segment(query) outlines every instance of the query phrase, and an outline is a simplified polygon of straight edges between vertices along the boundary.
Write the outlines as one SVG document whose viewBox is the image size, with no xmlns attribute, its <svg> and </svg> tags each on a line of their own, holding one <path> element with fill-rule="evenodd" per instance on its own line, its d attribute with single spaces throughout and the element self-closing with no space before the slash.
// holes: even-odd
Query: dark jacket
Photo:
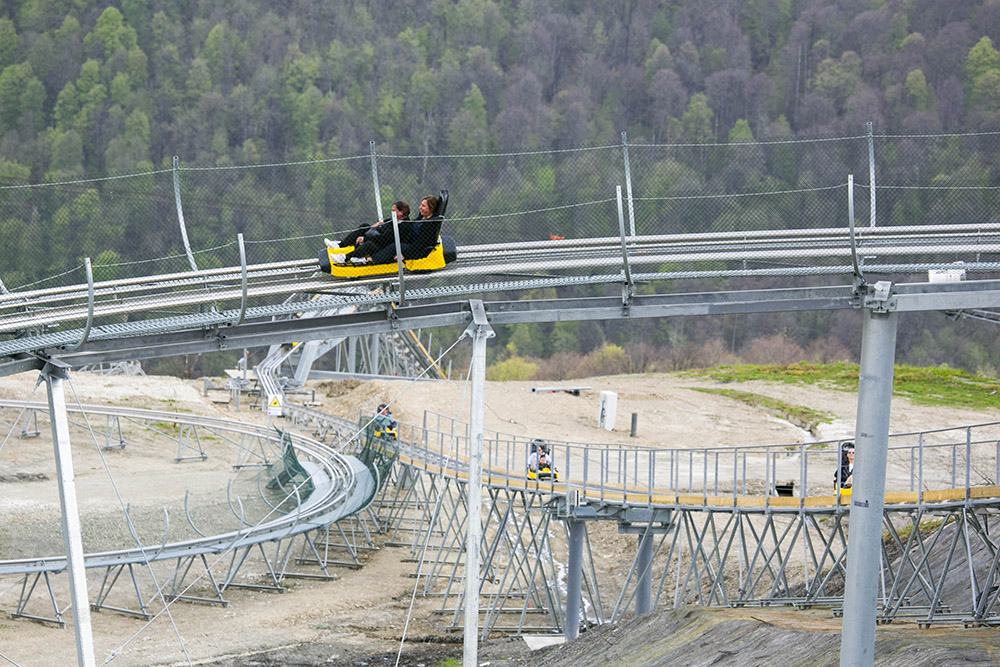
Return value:
<svg viewBox="0 0 1000 667">
<path fill-rule="evenodd" d="M 443 219 L 441 216 L 436 215 L 426 219 L 419 218 L 399 225 L 399 230 L 401 249 L 404 258 L 408 260 L 425 258 L 436 247 Z M 372 255 L 372 261 L 376 264 L 382 264 L 391 262 L 395 256 L 395 245 L 391 242 Z M 392 239 L 391 226 L 388 237 Z"/>
<path fill-rule="evenodd" d="M 854 473 L 850 468 L 850 465 L 845 455 L 842 459 L 839 467 L 834 476 L 834 486 L 837 488 L 850 488 L 853 484 L 846 484 L 846 479 Z"/>
</svg>

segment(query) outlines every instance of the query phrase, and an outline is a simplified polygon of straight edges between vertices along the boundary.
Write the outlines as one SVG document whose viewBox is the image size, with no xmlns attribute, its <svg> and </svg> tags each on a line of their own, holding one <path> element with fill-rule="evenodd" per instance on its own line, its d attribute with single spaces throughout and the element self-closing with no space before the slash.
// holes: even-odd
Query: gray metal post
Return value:
<svg viewBox="0 0 1000 667">
<path fill-rule="evenodd" d="M 480 550 L 482 535 L 481 517 L 482 513 L 482 466 L 484 431 L 484 401 L 485 387 L 486 341 L 496 335 L 489 323 L 481 300 L 471 300 L 470 304 L 473 319 L 463 335 L 473 338 L 473 355 L 471 371 L 470 425 L 471 429 L 467 502 L 467 521 L 464 610 L 463 667 L 478 667 L 480 564 Z"/>
<path fill-rule="evenodd" d="M 631 176 L 627 140 L 627 133 L 622 130 L 621 135 L 622 143 L 627 197 L 630 226 L 630 236 L 636 236 Z"/>
<path fill-rule="evenodd" d="M 635 602 L 635 613 L 637 617 L 651 612 L 652 572 L 653 534 L 649 530 L 638 536 L 638 553 L 636 565 L 637 578 Z"/>
<path fill-rule="evenodd" d="M 873 126 L 870 120 L 867 124 L 867 130 L 869 150 L 870 191 L 870 227 L 876 227 L 876 201 L 875 178 L 875 164 L 874 155 L 873 132 Z"/>
<path fill-rule="evenodd" d="M 71 454 L 65 398 L 62 382 L 67 378 L 68 367 L 51 359 L 41 371 L 41 379 L 47 383 L 48 399 L 62 517 L 62 529 L 66 552 L 77 649 L 78 665 L 82 667 L 93 667 L 95 663 L 91 621 L 80 523 Z"/>
<path fill-rule="evenodd" d="M 370 153 L 374 191 L 377 214 L 377 220 L 383 220 L 383 211 L 381 201 L 379 180 L 378 177 L 376 156 L 375 141 L 370 141 Z"/>
<path fill-rule="evenodd" d="M 633 284 L 628 259 L 628 255 L 626 239 L 622 206 L 622 197 L 621 186 L 616 186 L 616 193 L 620 235 L 623 260 L 624 277 L 627 284 L 631 288 Z"/>
<path fill-rule="evenodd" d="M 841 667 L 874 665 L 876 617 L 886 467 L 895 346 L 898 314 L 894 312 L 880 313 L 865 308 L 864 314 L 856 431 L 856 463 L 851 500 L 847 566 L 840 660 Z"/>
<path fill-rule="evenodd" d="M 565 619 L 565 636 L 567 640 L 576 639 L 579 633 L 581 607 L 583 563 L 583 548 L 586 526 L 584 521 L 573 520 L 569 522 L 569 532 L 567 585 Z"/>
<path fill-rule="evenodd" d="M 405 306 L 405 296 L 403 264 L 403 256 L 401 250 L 401 245 L 399 233 L 399 222 L 395 210 L 392 210 L 392 222 L 397 261 L 397 265 L 399 280 L 399 293 L 400 293 L 398 305 L 401 307 Z"/>
<path fill-rule="evenodd" d="M 193 272 L 198 270 L 189 242 L 182 208 L 179 184 L 179 156 L 173 156 L 173 180 L 175 199 L 175 203 L 178 219 L 182 240 L 189 263 Z"/>
</svg>

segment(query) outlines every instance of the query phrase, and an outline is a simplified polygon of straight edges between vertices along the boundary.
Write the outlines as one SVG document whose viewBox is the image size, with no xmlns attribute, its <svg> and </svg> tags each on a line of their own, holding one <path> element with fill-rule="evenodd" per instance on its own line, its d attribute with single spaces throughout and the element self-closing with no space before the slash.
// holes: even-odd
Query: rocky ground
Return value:
<svg viewBox="0 0 1000 667">
<path fill-rule="evenodd" d="M 402 664 L 431 666 L 462 657 L 461 636 L 444 631 L 435 599 L 416 597 L 411 608 L 414 564 L 404 562 L 408 549 L 383 548 L 368 555 L 363 569 L 340 569 L 336 581 L 297 580 L 285 595 L 233 589 L 228 608 L 180 603 L 150 623 L 108 611 L 92 614 L 97 659 L 115 665 L 394 665 L 405 625 Z M 852 435 L 857 397 L 849 392 L 752 382 L 738 388 L 830 412 L 835 418 L 812 435 L 794 425 L 724 397 L 691 391 L 709 381 L 671 375 L 598 377 L 569 384 L 588 387 L 580 395 L 531 393 L 532 383 L 487 384 L 486 426 L 503 432 L 581 442 L 619 442 L 674 447 L 801 442 L 810 437 L 835 438 Z M 657 664 L 684 665 L 835 664 L 839 647 L 839 621 L 828 612 L 693 609 L 658 613 L 623 626 L 594 628 L 571 645 L 531 653 L 522 640 L 492 639 L 481 647 L 481 663 L 550 665 Z M 103 450 L 73 429 L 73 455 L 85 526 L 95 541 L 115 531 L 120 510 L 116 494 L 136 512 L 157 513 L 162 505 L 177 505 L 186 491 L 208 494 L 219 475 L 228 474 L 235 456 L 221 443 L 208 443 L 208 462 L 174 464 L 175 445 L 135 436 L 124 450 Z M 0 458 L 0 559 L 60 551 L 58 503 L 51 444 L 45 433 L 35 439 L 20 439 L 10 425 L 17 413 L 4 410 Z M 346 381 L 311 384 L 318 410 L 352 418 L 382 402 L 391 402 L 397 419 L 421 424 L 426 408 L 468 419 L 468 386 L 460 382 Z M 262 423 L 269 421 L 263 413 L 215 403 L 202 395 L 202 382 L 169 378 L 110 378 L 73 374 L 66 399 L 209 414 Z M 991 630 L 919 631 L 912 628 L 879 627 L 879 664 L 997 664 L 1000 649 Z M 0 658 L 21 666 L 74 664 L 75 654 L 72 626 L 64 630 L 7 616 L 16 603 L 20 581 L 0 577 Z M 1000 412 L 918 407 L 894 399 L 893 432 L 994 421 Z M 0 398 L 45 400 L 44 387 L 34 389 L 36 376 L 24 375 L 0 379 Z M 612 433 L 596 427 L 600 390 L 618 391 L 618 426 Z M 595 537 L 595 551 L 614 557 L 635 547 L 612 531 Z M 629 439 L 630 414 L 638 413 L 638 437 Z"/>
</svg>

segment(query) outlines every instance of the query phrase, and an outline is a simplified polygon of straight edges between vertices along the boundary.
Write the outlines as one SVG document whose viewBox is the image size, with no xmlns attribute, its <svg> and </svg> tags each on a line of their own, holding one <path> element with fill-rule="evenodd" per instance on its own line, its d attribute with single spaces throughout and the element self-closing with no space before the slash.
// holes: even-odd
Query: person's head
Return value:
<svg viewBox="0 0 1000 667">
<path fill-rule="evenodd" d="M 855 453 L 855 446 L 853 442 L 845 442 L 842 446 L 842 451 L 844 458 L 848 460 L 849 462 L 853 462 Z"/>
<path fill-rule="evenodd" d="M 420 204 L 420 213 L 422 218 L 429 218 L 436 214 L 438 203 L 438 199 L 434 196 L 427 196 L 422 198 Z"/>
<path fill-rule="evenodd" d="M 379 405 L 377 409 L 378 413 L 383 414 L 387 412 L 387 405 L 383 403 Z"/>
<path fill-rule="evenodd" d="M 407 202 L 401 200 L 395 202 L 392 206 L 392 210 L 396 212 L 397 219 L 401 220 L 409 218 L 410 212 L 410 208 Z"/>
</svg>

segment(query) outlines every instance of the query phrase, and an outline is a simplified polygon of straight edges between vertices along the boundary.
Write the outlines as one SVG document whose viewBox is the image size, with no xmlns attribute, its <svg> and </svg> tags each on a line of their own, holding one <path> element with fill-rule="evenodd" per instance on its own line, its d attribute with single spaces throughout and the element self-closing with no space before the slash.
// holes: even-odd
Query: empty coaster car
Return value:
<svg viewBox="0 0 1000 667">
<path fill-rule="evenodd" d="M 434 216 L 426 220 L 420 219 L 401 223 L 411 225 L 413 241 L 403 247 L 404 258 L 403 265 L 407 271 L 417 273 L 434 271 L 443 268 L 457 258 L 456 246 L 452 237 L 440 235 L 441 226 L 448 202 L 448 190 L 442 189 L 438 197 L 438 205 Z M 333 249 L 325 248 L 319 253 L 320 271 L 339 277 L 350 278 L 397 273 L 397 262 L 378 264 L 338 264 L 331 259 L 334 255 L 350 253 L 354 250 L 353 246 Z"/>
</svg>

